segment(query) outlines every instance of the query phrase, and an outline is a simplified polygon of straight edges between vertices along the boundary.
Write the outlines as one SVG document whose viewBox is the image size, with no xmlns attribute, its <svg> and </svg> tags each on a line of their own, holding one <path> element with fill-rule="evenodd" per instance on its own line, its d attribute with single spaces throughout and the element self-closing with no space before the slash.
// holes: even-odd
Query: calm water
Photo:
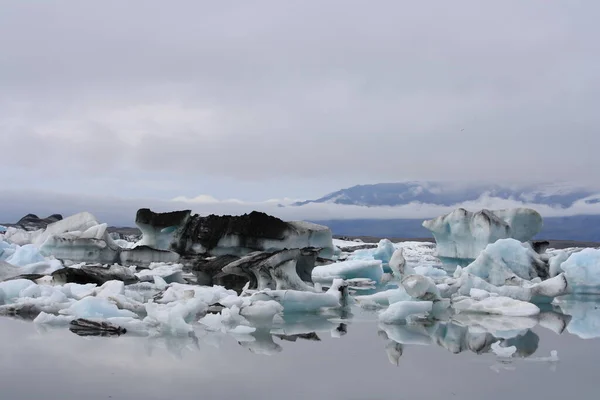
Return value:
<svg viewBox="0 0 600 400">
<path fill-rule="evenodd" d="M 302 338 L 289 337 L 285 340 L 265 333 L 255 333 L 254 342 L 239 342 L 232 336 L 207 332 L 198 326 L 196 338 L 166 338 L 152 339 L 125 335 L 120 337 L 80 337 L 63 328 L 43 328 L 29 322 L 0 318 L 0 355 L 2 362 L 0 385 L 3 400 L 25 399 L 199 399 L 452 399 L 558 399 L 571 397 L 576 393 L 578 399 L 597 399 L 600 382 L 598 378 L 600 339 L 582 339 L 567 332 L 559 334 L 538 325 L 529 330 L 522 330 L 518 339 L 512 339 L 522 356 L 503 364 L 493 352 L 479 355 L 467 350 L 455 354 L 438 344 L 422 345 L 398 345 L 379 329 L 374 314 L 360 311 L 345 325 L 315 317 L 289 325 L 286 333 L 314 330 L 315 334 Z M 460 333 L 459 326 L 445 326 L 444 331 L 446 340 Z M 537 359 L 550 356 L 550 350 L 558 350 L 560 362 L 551 362 Z"/>
</svg>

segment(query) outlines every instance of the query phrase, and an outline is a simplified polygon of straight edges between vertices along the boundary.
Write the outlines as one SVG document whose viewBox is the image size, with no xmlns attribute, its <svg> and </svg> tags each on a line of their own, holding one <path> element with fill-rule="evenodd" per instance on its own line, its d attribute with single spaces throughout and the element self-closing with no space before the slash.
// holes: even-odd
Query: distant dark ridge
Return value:
<svg viewBox="0 0 600 400">
<path fill-rule="evenodd" d="M 423 219 L 353 219 L 351 220 L 317 220 L 313 222 L 331 227 L 333 235 L 338 235 L 358 237 L 363 236 L 398 238 L 432 238 L 430 232 L 421 226 Z M 544 226 L 542 232 L 534 239 L 586 242 L 596 243 L 600 241 L 600 215 L 593 215 L 589 216 L 577 216 L 544 218 Z"/>
</svg>

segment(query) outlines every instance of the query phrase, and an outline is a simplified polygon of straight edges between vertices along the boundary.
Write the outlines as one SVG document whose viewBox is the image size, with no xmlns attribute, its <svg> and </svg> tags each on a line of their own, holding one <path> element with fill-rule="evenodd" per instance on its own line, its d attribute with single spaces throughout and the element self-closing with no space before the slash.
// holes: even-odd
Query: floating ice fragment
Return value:
<svg viewBox="0 0 600 400">
<path fill-rule="evenodd" d="M 401 301 L 390 305 L 387 309 L 379 314 L 379 321 L 385 324 L 405 323 L 407 319 L 412 316 L 424 316 L 432 310 L 433 302 L 431 301 Z"/>
</svg>

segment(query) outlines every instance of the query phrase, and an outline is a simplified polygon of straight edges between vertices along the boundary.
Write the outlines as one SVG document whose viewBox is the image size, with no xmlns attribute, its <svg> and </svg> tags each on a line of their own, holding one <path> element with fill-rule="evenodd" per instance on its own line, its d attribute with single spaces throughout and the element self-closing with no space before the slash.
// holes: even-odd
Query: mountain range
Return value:
<svg viewBox="0 0 600 400">
<path fill-rule="evenodd" d="M 450 206 L 477 200 L 483 197 L 513 200 L 529 204 L 540 204 L 554 207 L 569 208 L 579 201 L 588 204 L 600 203 L 600 190 L 587 187 L 560 183 L 529 185 L 512 185 L 455 183 L 420 181 L 359 185 L 336 191 L 317 199 L 293 203 L 298 206 L 314 203 L 329 203 L 372 207 L 377 206 L 399 206 L 413 203 L 417 203 Z"/>
</svg>

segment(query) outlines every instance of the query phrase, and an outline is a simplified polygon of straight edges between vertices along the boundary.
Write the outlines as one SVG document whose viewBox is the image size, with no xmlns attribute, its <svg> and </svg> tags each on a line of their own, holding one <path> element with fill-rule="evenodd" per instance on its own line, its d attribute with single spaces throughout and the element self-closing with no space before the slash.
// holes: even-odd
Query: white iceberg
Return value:
<svg viewBox="0 0 600 400">
<path fill-rule="evenodd" d="M 539 213 L 532 209 L 520 208 L 505 210 L 482 210 L 474 213 L 460 208 L 447 215 L 423 222 L 423 226 L 432 232 L 437 244 L 437 255 L 441 257 L 465 259 L 475 259 L 485 248 L 488 244 L 493 243 L 500 239 L 512 238 L 522 242 L 530 240 L 542 229 L 542 218 Z"/>
</svg>

